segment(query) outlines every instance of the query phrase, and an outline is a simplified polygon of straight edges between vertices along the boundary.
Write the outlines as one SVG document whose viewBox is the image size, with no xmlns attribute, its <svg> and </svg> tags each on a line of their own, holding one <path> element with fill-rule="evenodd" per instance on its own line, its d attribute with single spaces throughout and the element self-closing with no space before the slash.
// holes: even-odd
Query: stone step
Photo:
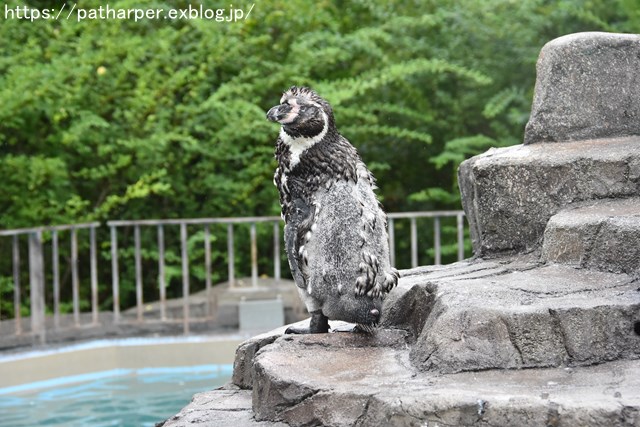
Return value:
<svg viewBox="0 0 640 427">
<path fill-rule="evenodd" d="M 229 384 L 218 389 L 196 394 L 190 403 L 177 414 L 161 423 L 157 423 L 156 427 L 182 427 L 186 426 L 217 427 L 227 427 L 231 426 L 244 427 L 285 427 L 289 425 L 278 422 L 263 422 L 255 420 L 252 409 L 252 392 L 248 390 L 243 390 L 232 384 Z"/>
<path fill-rule="evenodd" d="M 542 260 L 603 271 L 620 272 L 631 274 L 640 274 L 640 197 L 614 200 L 598 200 L 565 209 L 549 219 L 544 235 L 542 254 Z"/>
<path fill-rule="evenodd" d="M 397 288 L 388 297 L 384 307 L 382 323 L 385 327 L 406 329 L 413 338 L 410 354 L 412 363 L 420 370 L 447 373 L 491 369 L 572 366 L 582 366 L 620 359 L 640 359 L 640 279 L 626 274 L 617 274 L 577 269 L 561 265 L 542 266 L 515 261 L 497 266 L 495 262 L 451 265 L 448 276 L 441 270 L 415 275 L 405 272 Z M 487 264 L 487 270 L 478 267 Z"/>
<path fill-rule="evenodd" d="M 373 334 L 334 333 L 301 336 L 284 334 L 284 327 L 246 341 L 237 349 L 232 385 L 197 396 L 193 402 L 165 425 L 216 425 L 215 420 L 267 426 L 294 425 L 366 426 L 371 425 L 516 425 L 640 425 L 640 282 L 629 275 L 593 271 L 561 265 L 541 265 L 524 256 L 500 261 L 466 261 L 447 266 L 404 270 L 399 285 L 386 299 L 381 327 Z M 332 329 L 342 322 L 331 322 Z"/>
<path fill-rule="evenodd" d="M 571 204 L 599 199 L 639 197 L 640 193 L 640 135 L 623 138 L 565 142 L 560 144 L 543 144 L 521 145 L 491 150 L 462 163 L 459 170 L 459 179 L 463 205 L 468 218 L 475 254 L 484 257 L 495 257 L 504 254 L 533 251 L 539 249 L 546 226 L 550 218 Z"/>
<path fill-rule="evenodd" d="M 411 364 L 404 334 L 397 331 L 380 330 L 373 336 L 340 333 L 303 336 L 281 336 L 282 330 L 249 340 L 263 349 L 251 358 L 253 389 L 241 389 L 233 384 L 196 395 L 191 403 L 178 414 L 165 422 L 162 427 L 195 426 L 259 426 L 268 427 L 322 425 L 331 426 L 352 426 L 395 425 L 412 426 L 437 425 L 516 425 L 524 427 L 546 425 L 588 425 L 627 426 L 640 425 L 640 361 L 619 361 L 584 367 L 470 372 L 442 375 L 420 372 Z"/>
<path fill-rule="evenodd" d="M 640 424 L 640 361 L 619 361 L 590 367 L 471 372 L 445 375 L 435 375 L 417 371 L 409 361 L 408 351 L 400 345 L 391 347 L 378 345 L 374 336 L 368 345 L 362 338 L 354 345 L 353 337 L 342 334 L 326 334 L 319 336 L 300 336 L 280 338 L 257 355 L 255 362 L 256 377 L 253 393 L 253 410 L 257 420 L 281 421 L 293 426 L 323 425 L 328 426 L 365 426 L 490 425 L 494 426 L 591 425 L 625 426 Z"/>
</svg>

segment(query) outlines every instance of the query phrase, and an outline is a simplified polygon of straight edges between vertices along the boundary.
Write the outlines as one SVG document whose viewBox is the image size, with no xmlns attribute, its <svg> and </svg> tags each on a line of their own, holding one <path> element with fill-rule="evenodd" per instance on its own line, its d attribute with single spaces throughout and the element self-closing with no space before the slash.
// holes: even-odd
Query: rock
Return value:
<svg viewBox="0 0 640 427">
<path fill-rule="evenodd" d="M 347 334 L 323 334 L 318 336 L 281 338 L 261 351 L 255 360 L 256 378 L 253 406 L 257 420 L 283 422 L 293 426 L 325 425 L 330 426 L 358 426 L 387 425 L 396 426 L 461 425 L 529 426 L 550 425 L 598 425 L 623 426 L 640 424 L 640 361 L 621 361 L 569 369 L 561 368 L 514 370 L 493 370 L 441 375 L 420 372 L 410 362 L 407 348 L 400 337 L 388 345 L 382 345 L 374 339 L 356 338 Z"/>
<path fill-rule="evenodd" d="M 525 131 L 524 143 L 570 141 L 640 135 L 640 35 L 589 32 L 569 35 L 555 39 L 544 46 L 540 54 L 537 65 L 537 77 L 531 115 Z"/>
<path fill-rule="evenodd" d="M 286 423 L 260 422 L 253 419 L 251 400 L 251 391 L 242 390 L 231 384 L 212 391 L 196 394 L 189 405 L 182 409 L 178 414 L 163 422 L 158 424 L 157 427 L 182 427 L 199 425 L 210 427 L 246 426 L 253 427 L 285 427 Z"/>
<path fill-rule="evenodd" d="M 424 289 L 433 300 L 427 314 L 414 312 L 414 316 L 426 319 L 420 335 L 410 351 L 411 362 L 419 370 L 446 373 L 492 369 L 504 369 L 541 367 L 578 366 L 625 358 L 640 358 L 640 340 L 634 333 L 634 327 L 640 320 L 640 294 L 637 281 L 625 274 L 613 274 L 574 269 L 560 265 L 542 266 L 536 264 L 510 263 L 503 260 L 502 264 L 479 262 L 475 265 L 459 265 L 448 268 L 448 276 L 442 271 L 402 279 L 397 292 L 408 295 L 407 287 Z M 417 304 L 402 298 L 390 299 L 383 309 L 394 312 L 407 312 Z M 410 284 L 402 283 L 411 278 Z M 396 327 L 389 322 L 385 326 Z"/>
<path fill-rule="evenodd" d="M 636 197 L 640 195 L 640 137 L 568 142 L 561 144 L 543 144 L 521 145 L 492 150 L 463 162 L 459 169 L 459 182 L 462 195 L 462 202 L 468 219 L 475 255 L 485 257 L 494 257 L 503 254 L 530 252 L 541 248 L 545 228 L 550 218 L 564 208 L 574 203 L 599 199 Z"/>
<path fill-rule="evenodd" d="M 253 385 L 253 361 L 256 354 L 260 349 L 266 345 L 273 343 L 276 339 L 283 335 L 285 330 L 290 324 L 266 333 L 258 335 L 242 343 L 236 350 L 232 379 L 232 383 L 243 389 L 251 389 Z M 294 324 L 297 325 L 308 325 L 308 320 Z"/>
<path fill-rule="evenodd" d="M 401 281 L 396 288 L 388 295 L 382 315 L 381 322 L 382 327 L 391 327 L 404 330 L 409 333 L 410 340 L 414 341 L 420 335 L 428 317 L 431 313 L 435 299 L 432 289 L 427 286 L 414 286 L 406 281 Z"/>
<path fill-rule="evenodd" d="M 292 423 L 312 424 L 317 424 L 317 414 L 300 408 L 299 404 L 319 392 L 304 381 L 292 383 L 283 382 L 278 379 L 278 372 L 287 371 L 294 376 L 303 378 L 304 372 L 292 372 L 321 369 L 315 372 L 321 376 L 332 377 L 334 369 L 343 372 L 342 383 L 347 384 L 374 379 L 381 361 L 394 355 L 394 349 L 406 347 L 406 334 L 397 330 L 382 330 L 374 335 L 345 333 L 319 334 L 298 336 L 292 335 L 282 337 L 256 356 L 254 363 L 255 369 L 253 403 L 256 419 L 261 420 L 279 420 Z M 341 411 L 335 410 L 327 413 L 323 425 L 343 424 L 342 420 L 348 419 L 361 413 L 364 407 L 348 400 L 340 405 Z M 341 365 L 343 354 L 361 354 L 360 360 L 351 359 L 351 365 Z M 303 355 L 294 349 L 305 349 Z"/>
<path fill-rule="evenodd" d="M 284 423 L 295 426 L 423 426 L 427 425 L 548 426 L 575 425 L 640 426 L 640 135 L 640 36 L 585 33 L 561 38 L 546 45 L 540 56 L 534 106 L 524 145 L 492 150 L 463 162 L 458 171 L 462 200 L 470 225 L 475 257 L 452 265 L 423 267 L 402 271 L 399 284 L 385 299 L 380 326 L 373 335 L 338 333 L 283 337 L 283 328 L 255 338 L 238 347 L 233 379 L 237 388 L 210 392 L 209 407 L 218 414 L 218 399 L 226 399 L 232 389 L 240 417 L 247 417 L 249 388 L 254 419 L 243 418 L 249 423 Z M 193 404 L 183 410 L 182 417 L 206 426 L 190 416 L 206 406 Z"/>
<path fill-rule="evenodd" d="M 232 388 L 215 390 L 196 395 L 192 403 L 171 419 L 165 422 L 164 427 L 191 426 L 262 426 L 266 427 L 323 425 L 328 426 L 401 426 L 450 425 L 529 426 L 552 425 L 634 426 L 640 424 L 640 361 L 613 362 L 569 370 L 563 368 L 502 371 L 487 371 L 436 376 L 415 372 L 407 360 L 406 350 L 400 348 L 358 347 L 351 350 L 329 353 L 334 358 L 322 357 L 315 345 L 295 340 L 285 343 L 277 341 L 257 360 L 257 367 L 265 372 L 264 380 L 282 389 L 291 390 L 289 405 L 280 405 L 270 415 L 283 421 L 258 421 L 251 417 L 249 391 Z M 306 361 L 282 369 L 281 359 L 291 360 L 292 351 Z M 356 377 L 353 366 L 364 362 L 369 371 L 369 377 Z M 335 334 L 326 334 L 319 339 L 329 345 Z M 302 394 L 296 394 L 295 390 L 307 390 Z"/>
<path fill-rule="evenodd" d="M 640 213 L 640 198 L 628 198 L 630 199 L 593 201 L 572 206 L 551 217 L 545 230 L 542 254 L 542 260 L 603 271 L 620 272 L 631 274 L 640 274 Z"/>
</svg>

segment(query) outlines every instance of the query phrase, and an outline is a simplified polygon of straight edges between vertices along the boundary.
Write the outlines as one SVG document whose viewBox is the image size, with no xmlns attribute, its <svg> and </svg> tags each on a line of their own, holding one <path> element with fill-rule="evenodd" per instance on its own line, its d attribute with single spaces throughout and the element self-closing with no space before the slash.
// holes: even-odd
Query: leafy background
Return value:
<svg viewBox="0 0 640 427">
<path fill-rule="evenodd" d="M 388 212 L 461 208 L 455 173 L 461 161 L 490 147 L 520 144 L 529 112 L 535 78 L 535 61 L 542 45 L 557 36 L 580 31 L 640 32 L 640 10 L 636 0 L 318 1 L 256 1 L 249 19 L 234 23 L 199 20 L 84 20 L 2 20 L 0 39 L 0 229 L 120 219 L 179 218 L 276 215 L 280 212 L 272 179 L 274 167 L 273 148 L 278 129 L 264 119 L 266 109 L 277 103 L 281 92 L 293 84 L 313 86 L 333 104 L 339 128 L 357 148 L 381 184 L 379 194 Z M 1 316 L 12 315 L 10 238 L 0 239 L 0 291 Z M 155 234 L 145 233 L 146 294 L 157 294 Z M 110 1 L 112 8 L 185 8 L 196 1 Z M 123 243 L 123 304 L 131 303 L 131 250 Z M 214 236 L 214 271 L 226 271 L 226 241 Z M 8 1 L 4 7 L 60 8 L 62 2 Z M 101 268 L 101 304 L 109 306 L 110 271 Z M 167 255 L 170 277 L 178 280 L 179 252 L 170 248 Z M 101 230 L 101 265 L 109 265 L 108 230 Z M 238 246 L 238 269 L 246 272 L 247 245 Z M 68 264 L 63 267 L 63 297 L 70 292 Z M 190 243 L 195 248 L 202 240 L 202 230 L 192 229 Z M 103 2 L 86 0 L 80 7 L 99 7 Z M 405 243 L 405 226 L 400 225 L 396 238 Z M 228 7 L 228 3 L 203 2 L 208 7 Z M 261 241 L 269 242 L 269 230 L 260 230 Z M 454 226 L 445 224 L 445 234 L 454 233 Z M 424 247 L 424 263 L 433 254 Z M 202 251 L 195 250 L 192 255 L 196 264 Z M 270 271 L 267 260 L 260 271 Z"/>
</svg>

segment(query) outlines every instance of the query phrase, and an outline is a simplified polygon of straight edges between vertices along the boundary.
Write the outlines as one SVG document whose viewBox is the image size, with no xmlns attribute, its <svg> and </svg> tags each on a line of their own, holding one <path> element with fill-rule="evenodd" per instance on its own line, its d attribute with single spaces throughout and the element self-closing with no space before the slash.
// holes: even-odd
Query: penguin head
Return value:
<svg viewBox="0 0 640 427">
<path fill-rule="evenodd" d="M 281 95 L 280 104 L 273 107 L 267 112 L 267 119 L 274 122 L 280 123 L 285 134 L 292 138 L 312 138 L 325 135 L 331 129 L 335 127 L 332 108 L 328 102 L 322 98 L 313 90 L 307 87 L 301 87 L 293 86 Z"/>
</svg>

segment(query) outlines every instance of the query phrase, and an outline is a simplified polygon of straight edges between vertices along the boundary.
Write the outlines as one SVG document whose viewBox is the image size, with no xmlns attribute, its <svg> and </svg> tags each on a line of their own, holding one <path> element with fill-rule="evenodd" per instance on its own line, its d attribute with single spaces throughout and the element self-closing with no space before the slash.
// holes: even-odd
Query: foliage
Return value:
<svg viewBox="0 0 640 427">
<path fill-rule="evenodd" d="M 639 32 L 640 16 L 634 0 L 546 0 L 453 2 L 444 0 L 384 1 L 329 1 L 275 0 L 255 3 L 249 19 L 234 23 L 199 20 L 37 20 L 6 19 L 0 29 L 0 143 L 0 229 L 81 222 L 90 220 L 268 215 L 278 214 L 277 193 L 270 181 L 275 167 L 272 152 L 278 129 L 264 119 L 264 112 L 279 99 L 280 92 L 293 84 L 313 86 L 334 105 L 339 128 L 357 147 L 378 178 L 381 196 L 388 211 L 459 208 L 456 173 L 459 162 L 488 148 L 520 143 L 530 107 L 538 51 L 545 42 L 564 33 L 591 30 Z M 186 8 L 189 2 L 119 0 L 108 4 L 113 8 Z M 2 273 L 10 271 L 7 242 L 0 242 Z M 218 271 L 225 269 L 223 246 L 213 256 Z M 169 254 L 169 272 L 175 276 L 179 260 Z M 96 0 L 86 0 L 84 9 L 102 5 Z M 155 254 L 145 254 L 145 263 L 153 266 Z M 46 2 L 32 2 L 33 7 L 52 7 Z M 110 257 L 108 247 L 103 250 L 105 264 Z M 7 8 L 25 4 L 11 0 Z M 191 244 L 201 243 L 199 234 Z"/>
</svg>

